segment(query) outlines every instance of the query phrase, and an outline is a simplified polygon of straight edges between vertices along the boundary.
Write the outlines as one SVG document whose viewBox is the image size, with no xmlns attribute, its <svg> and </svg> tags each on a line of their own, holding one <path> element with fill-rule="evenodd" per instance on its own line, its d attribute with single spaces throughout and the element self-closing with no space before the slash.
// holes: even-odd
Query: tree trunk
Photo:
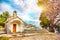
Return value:
<svg viewBox="0 0 60 40">
<path fill-rule="evenodd" d="M 53 27 L 49 27 L 49 32 L 54 32 L 54 31 Z"/>
</svg>

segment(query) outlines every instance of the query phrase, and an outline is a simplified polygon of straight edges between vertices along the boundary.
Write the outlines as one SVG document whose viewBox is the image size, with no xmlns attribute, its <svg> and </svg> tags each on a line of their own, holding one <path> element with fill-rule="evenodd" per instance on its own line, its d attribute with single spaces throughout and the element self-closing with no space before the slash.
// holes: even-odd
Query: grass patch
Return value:
<svg viewBox="0 0 60 40">
<path fill-rule="evenodd" d="M 2 36 L 1 35 L 0 40 L 9 40 L 11 38 L 9 37 Z"/>
</svg>

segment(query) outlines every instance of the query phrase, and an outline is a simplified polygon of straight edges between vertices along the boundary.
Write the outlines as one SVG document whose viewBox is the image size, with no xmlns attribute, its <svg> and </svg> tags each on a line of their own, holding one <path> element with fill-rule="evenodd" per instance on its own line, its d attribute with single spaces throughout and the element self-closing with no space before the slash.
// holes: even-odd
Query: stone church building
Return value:
<svg viewBox="0 0 60 40">
<path fill-rule="evenodd" d="M 10 17 L 6 20 L 5 24 L 5 28 L 7 33 L 13 33 L 20 32 L 24 31 L 24 28 L 25 24 L 23 20 L 22 22 L 22 18 L 21 20 L 17 15 L 17 12 L 15 10 L 13 13 L 13 16 Z"/>
<path fill-rule="evenodd" d="M 21 18 L 17 16 L 17 12 L 15 10 L 13 13 L 13 16 L 11 16 L 5 21 L 5 25 L 4 30 L 0 30 L 0 34 L 5 34 L 5 33 L 9 34 L 20 33 L 24 32 L 25 33 L 33 33 L 38 31 L 38 28 L 34 26 L 36 25 L 34 25 L 25 23 Z M 39 32 L 40 32 L 40 31 L 39 30 Z"/>
</svg>

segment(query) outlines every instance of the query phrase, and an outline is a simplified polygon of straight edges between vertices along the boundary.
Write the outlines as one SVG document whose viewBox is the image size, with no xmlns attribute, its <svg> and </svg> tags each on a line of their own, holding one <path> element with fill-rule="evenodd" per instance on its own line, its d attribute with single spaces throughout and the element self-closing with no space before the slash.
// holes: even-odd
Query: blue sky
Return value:
<svg viewBox="0 0 60 40">
<path fill-rule="evenodd" d="M 32 24 L 36 26 L 36 27 L 40 27 L 39 22 L 40 22 L 39 19 L 40 14 L 40 10 L 37 4 L 38 0 L 0 0 L 0 13 L 1 13 L 5 11 L 10 11 L 8 12 L 12 15 L 14 10 L 18 11 L 17 12 L 17 15 L 24 21 L 28 24 Z"/>
</svg>

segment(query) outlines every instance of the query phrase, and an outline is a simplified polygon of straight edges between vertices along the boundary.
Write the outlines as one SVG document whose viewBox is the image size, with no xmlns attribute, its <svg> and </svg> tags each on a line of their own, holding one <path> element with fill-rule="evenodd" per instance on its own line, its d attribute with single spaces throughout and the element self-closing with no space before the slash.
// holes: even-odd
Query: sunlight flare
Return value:
<svg viewBox="0 0 60 40">
<path fill-rule="evenodd" d="M 43 7 L 39 7 L 40 12 L 41 14 L 44 10 L 44 8 Z"/>
</svg>

